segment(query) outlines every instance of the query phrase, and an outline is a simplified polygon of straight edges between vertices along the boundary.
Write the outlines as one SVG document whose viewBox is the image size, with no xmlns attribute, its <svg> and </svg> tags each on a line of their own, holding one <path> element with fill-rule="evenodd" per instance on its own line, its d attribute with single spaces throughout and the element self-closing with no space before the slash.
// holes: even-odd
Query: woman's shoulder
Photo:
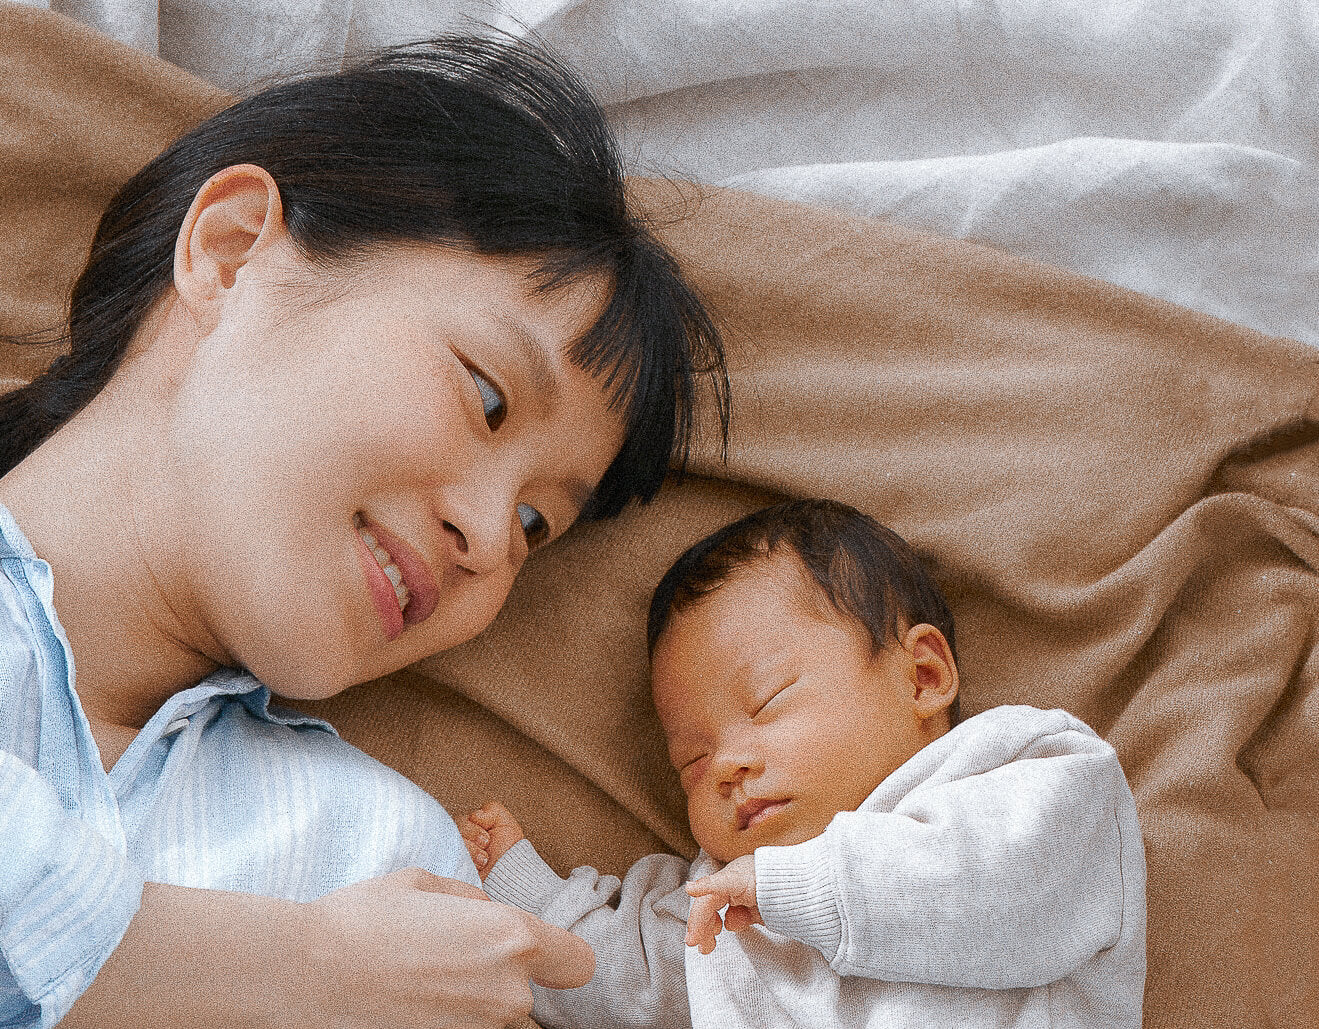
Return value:
<svg viewBox="0 0 1319 1029">
<path fill-rule="evenodd" d="M 38 557 L 6 508 L 0 504 L 0 749 L 34 757 L 40 723 L 36 708 L 43 696 L 59 696 L 72 692 L 65 637 L 53 610 L 53 581 L 49 565 Z"/>
<path fill-rule="evenodd" d="M 246 829 L 260 826 L 265 837 L 299 839 L 298 852 L 304 859 L 319 846 L 327 848 L 311 866 L 329 862 L 339 878 L 318 882 L 313 894 L 356 880 L 385 873 L 407 865 L 419 865 L 441 875 L 471 878 L 475 875 L 451 816 L 432 796 L 398 772 L 342 739 L 327 722 L 275 702 L 268 688 L 245 671 L 225 669 L 173 698 L 174 709 L 160 715 L 166 733 L 174 726 L 184 766 L 177 771 L 190 785 L 178 785 L 186 792 L 204 792 L 209 816 L 251 839 Z M 269 863 L 278 865 L 282 852 L 277 845 Z"/>
<path fill-rule="evenodd" d="M 221 669 L 176 697 L 176 719 L 202 717 L 211 733 L 226 735 L 225 746 L 250 750 L 252 758 L 263 757 L 280 765 L 297 764 L 321 777 L 329 775 L 376 782 L 391 789 L 427 794 L 405 777 L 341 738 L 329 722 L 279 702 L 267 686 L 243 669 Z"/>
</svg>

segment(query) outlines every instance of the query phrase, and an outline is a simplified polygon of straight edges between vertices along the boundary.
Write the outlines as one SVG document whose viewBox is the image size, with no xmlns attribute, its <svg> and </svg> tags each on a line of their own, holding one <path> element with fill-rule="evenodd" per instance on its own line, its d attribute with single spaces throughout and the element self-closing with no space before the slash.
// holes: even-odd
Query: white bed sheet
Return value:
<svg viewBox="0 0 1319 1029">
<path fill-rule="evenodd" d="M 579 66 L 607 106 L 632 170 L 674 174 L 873 215 L 1002 248 L 1165 298 L 1249 326 L 1319 344 L 1319 5 L 1305 0 L 470 0 L 22 0 L 60 11 L 237 92 L 263 78 L 309 67 L 331 67 L 368 47 L 485 26 L 538 34 Z"/>
</svg>

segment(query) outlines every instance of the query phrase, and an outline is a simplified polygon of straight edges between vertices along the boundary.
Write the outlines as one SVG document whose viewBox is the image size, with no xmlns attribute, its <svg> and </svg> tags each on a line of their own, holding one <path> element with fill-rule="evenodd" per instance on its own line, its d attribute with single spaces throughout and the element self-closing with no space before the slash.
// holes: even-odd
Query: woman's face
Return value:
<svg viewBox="0 0 1319 1029">
<path fill-rule="evenodd" d="M 180 617 L 214 645 L 216 659 L 246 667 L 282 695 L 311 699 L 328 695 L 470 639 L 493 620 L 528 552 L 560 534 L 572 523 L 621 446 L 624 430 L 600 383 L 568 362 L 564 347 L 590 325 L 604 300 L 599 281 L 583 281 L 537 296 L 526 277 L 531 265 L 435 247 L 385 249 L 329 275 L 299 260 L 251 262 L 243 267 L 179 382 L 160 473 L 168 482 L 150 516 L 173 553 L 158 554 Z"/>
</svg>

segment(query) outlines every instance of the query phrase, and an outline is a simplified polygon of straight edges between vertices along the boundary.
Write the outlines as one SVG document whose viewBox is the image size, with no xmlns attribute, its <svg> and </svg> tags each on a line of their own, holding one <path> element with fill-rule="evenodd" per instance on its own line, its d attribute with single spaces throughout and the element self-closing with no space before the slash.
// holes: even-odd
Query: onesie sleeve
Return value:
<svg viewBox="0 0 1319 1029">
<path fill-rule="evenodd" d="M 1067 719 L 1056 730 L 1034 736 L 992 767 L 953 756 L 886 811 L 840 812 L 821 836 L 796 846 L 759 848 L 756 852 L 757 904 L 767 927 L 818 948 L 838 973 L 892 981 L 997 989 L 1041 986 L 1059 980 L 1119 940 L 1124 910 L 1124 889 L 1144 888 L 1143 865 L 1124 882 L 1122 832 L 1138 832 L 1130 793 L 1113 748 L 1064 712 L 1047 712 Z M 1125 804 L 1131 817 L 1118 817 Z"/>
<path fill-rule="evenodd" d="M 690 1029 L 691 1023 L 684 974 L 685 931 L 690 899 L 684 889 L 689 863 L 674 855 L 658 854 L 645 857 L 632 866 L 622 880 L 587 867 L 574 868 L 567 881 L 556 874 L 524 838 L 501 857 L 488 874 L 483 886 L 492 899 L 523 909 L 586 940 L 596 952 L 595 976 L 585 987 L 571 990 L 552 990 L 533 985 L 535 1019 L 553 1029 L 628 1027 L 657 1027 L 661 1029 Z"/>
<path fill-rule="evenodd" d="M 47 1028 L 61 1021 L 119 943 L 141 901 L 144 880 L 126 857 L 94 828 L 65 812 L 54 790 L 36 771 L 11 754 L 0 752 L 0 1021 L 3 1025 Z"/>
</svg>

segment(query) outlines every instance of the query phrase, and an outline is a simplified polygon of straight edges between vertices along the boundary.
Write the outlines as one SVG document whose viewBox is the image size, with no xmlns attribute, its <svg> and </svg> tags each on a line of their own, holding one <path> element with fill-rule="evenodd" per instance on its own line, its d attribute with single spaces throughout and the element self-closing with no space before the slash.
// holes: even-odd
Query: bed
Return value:
<svg viewBox="0 0 1319 1029">
<path fill-rule="evenodd" d="M 727 463 L 705 435 L 692 476 L 612 524 L 583 526 L 529 563 L 500 619 L 471 644 L 315 706 L 351 740 L 415 779 L 459 815 L 490 797 L 505 800 L 558 871 L 588 862 L 616 872 L 652 849 L 695 853 L 647 696 L 643 616 L 650 589 L 674 555 L 716 525 L 782 495 L 826 494 L 855 504 L 894 526 L 930 561 L 958 617 L 966 714 L 1008 701 L 1069 708 L 1115 744 L 1138 800 L 1149 866 L 1148 1026 L 1302 1026 L 1319 1017 L 1315 976 L 1319 902 L 1319 256 L 1318 14 L 1298 3 L 938 2 L 735 0 L 307 3 L 294 20 L 275 0 L 165 4 L 118 0 L 0 5 L 0 333 L 53 325 L 107 195 L 175 134 L 272 72 L 338 61 L 363 47 L 481 23 L 542 37 L 578 64 L 606 103 L 635 172 L 634 192 L 714 309 L 729 339 L 735 414 Z M 0 386 L 32 375 L 49 354 L 5 346 Z"/>
</svg>

